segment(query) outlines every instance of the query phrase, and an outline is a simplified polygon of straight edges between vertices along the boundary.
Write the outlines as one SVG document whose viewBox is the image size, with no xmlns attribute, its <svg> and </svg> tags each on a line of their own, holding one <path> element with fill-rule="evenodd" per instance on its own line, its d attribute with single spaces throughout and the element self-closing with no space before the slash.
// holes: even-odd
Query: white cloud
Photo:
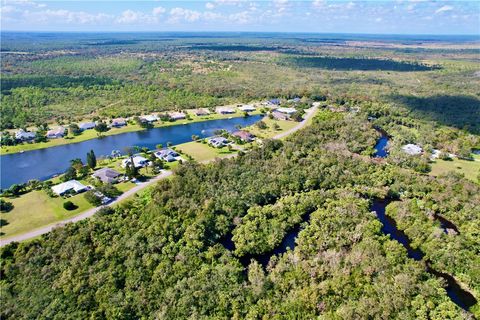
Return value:
<svg viewBox="0 0 480 320">
<path fill-rule="evenodd" d="M 197 11 L 177 7 L 170 10 L 170 17 L 169 21 L 172 22 L 178 22 L 182 20 L 189 22 L 193 22 L 198 21 L 201 17 L 201 13 Z"/>
<path fill-rule="evenodd" d="M 144 16 L 141 12 L 135 11 L 129 9 L 124 11 L 123 11 L 121 15 L 116 20 L 116 22 L 123 24 L 132 24 L 141 21 Z"/>
<path fill-rule="evenodd" d="M 314 0 L 312 3 L 312 5 L 316 8 L 320 9 L 325 7 L 326 5 L 326 1 L 324 0 Z"/>
<path fill-rule="evenodd" d="M 23 17 L 28 20 L 33 21 L 44 23 L 47 22 L 62 22 L 82 24 L 93 24 L 103 22 L 105 22 L 113 17 L 107 14 L 101 13 L 92 14 L 82 11 L 73 11 L 61 9 L 57 10 L 46 9 L 48 10 L 34 11 L 28 11 L 28 10 L 23 13 Z"/>
<path fill-rule="evenodd" d="M 209 2 L 208 1 L 205 5 L 205 7 L 209 10 L 211 10 L 215 8 L 215 5 L 213 3 Z"/>
<path fill-rule="evenodd" d="M 441 12 L 446 12 L 450 11 L 454 9 L 452 6 L 446 5 L 444 6 L 443 6 L 435 11 L 436 14 L 443 13 Z"/>
<path fill-rule="evenodd" d="M 152 10 L 152 14 L 155 16 L 161 15 L 162 14 L 166 12 L 166 9 L 163 7 L 156 7 Z"/>
</svg>

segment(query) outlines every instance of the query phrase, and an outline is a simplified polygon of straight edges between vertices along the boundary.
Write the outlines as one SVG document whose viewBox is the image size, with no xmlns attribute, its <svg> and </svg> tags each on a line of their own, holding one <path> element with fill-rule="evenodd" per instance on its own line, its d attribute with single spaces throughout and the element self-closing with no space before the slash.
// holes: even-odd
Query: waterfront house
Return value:
<svg viewBox="0 0 480 320">
<path fill-rule="evenodd" d="M 15 133 L 15 138 L 16 140 L 25 141 L 33 140 L 35 138 L 36 134 L 35 132 L 24 131 L 22 128 Z"/>
<path fill-rule="evenodd" d="M 182 112 L 169 112 L 168 115 L 171 120 L 179 120 L 184 119 L 186 118 L 186 114 Z"/>
<path fill-rule="evenodd" d="M 216 108 L 216 112 L 220 114 L 234 114 L 236 112 L 234 108 L 225 106 L 221 106 Z"/>
<path fill-rule="evenodd" d="M 136 168 L 144 167 L 148 165 L 149 161 L 145 158 L 141 156 L 136 155 L 132 157 L 133 159 L 133 163 Z M 128 166 L 126 165 L 131 163 L 131 158 L 129 157 L 122 161 L 122 167 L 125 167 Z"/>
<path fill-rule="evenodd" d="M 193 111 L 196 116 L 205 116 L 210 114 L 209 110 L 208 110 L 204 108 L 199 108 L 201 109 L 197 109 Z"/>
<path fill-rule="evenodd" d="M 159 118 L 155 115 L 145 115 L 147 116 L 141 116 L 140 119 L 142 122 L 152 123 L 159 120 Z"/>
<path fill-rule="evenodd" d="M 87 130 L 95 128 L 96 126 L 95 122 L 83 122 L 85 123 L 81 123 L 78 125 L 80 130 L 85 131 L 83 130 Z"/>
<path fill-rule="evenodd" d="M 237 137 L 246 142 L 250 142 L 253 141 L 254 135 L 249 132 L 243 130 L 239 130 L 232 133 L 232 135 Z"/>
<path fill-rule="evenodd" d="M 88 187 L 76 180 L 70 180 L 68 181 L 51 187 L 51 188 L 54 193 L 60 196 L 69 193 L 79 193 L 88 190 Z"/>
<path fill-rule="evenodd" d="M 92 177 L 93 177 L 101 181 L 106 184 L 108 183 L 112 184 L 118 182 L 118 178 L 122 175 L 120 173 L 115 170 L 108 168 L 103 168 L 98 170 L 97 170 L 93 173 Z"/>
<path fill-rule="evenodd" d="M 208 141 L 208 143 L 214 147 L 219 148 L 224 147 L 228 142 L 229 141 L 225 138 L 220 136 L 218 137 L 210 138 Z"/>
<path fill-rule="evenodd" d="M 164 161 L 171 162 L 176 161 L 179 156 L 179 154 L 173 150 L 168 148 L 166 149 L 159 150 L 154 153 L 156 157 Z"/>
<path fill-rule="evenodd" d="M 49 130 L 46 135 L 47 138 L 51 139 L 62 138 L 65 134 L 65 128 L 62 126 L 59 127 L 55 129 Z"/>
<path fill-rule="evenodd" d="M 276 111 L 281 113 L 291 115 L 296 112 L 298 111 L 294 108 L 279 108 L 277 109 L 276 110 Z"/>
<path fill-rule="evenodd" d="M 290 115 L 288 114 L 283 113 L 276 111 L 274 111 L 271 113 L 274 118 L 278 120 L 290 120 Z"/>
<path fill-rule="evenodd" d="M 111 127 L 117 127 L 117 128 L 119 127 L 126 126 L 126 124 L 127 124 L 125 119 L 123 118 L 116 118 L 111 121 Z"/>
<path fill-rule="evenodd" d="M 238 109 L 244 112 L 252 112 L 256 110 L 256 108 L 252 105 L 247 105 L 249 104 L 238 107 Z"/>
<path fill-rule="evenodd" d="M 410 155 L 418 155 L 422 153 L 423 151 L 421 147 L 415 144 L 407 144 L 403 146 L 402 147 L 401 149 L 406 153 Z"/>
</svg>

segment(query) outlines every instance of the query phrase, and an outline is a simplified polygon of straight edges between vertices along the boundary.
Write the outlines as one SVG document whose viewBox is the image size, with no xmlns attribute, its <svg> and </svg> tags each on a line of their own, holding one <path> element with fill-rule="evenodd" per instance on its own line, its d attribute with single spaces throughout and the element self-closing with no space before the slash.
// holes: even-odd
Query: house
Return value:
<svg viewBox="0 0 480 320">
<path fill-rule="evenodd" d="M 58 195 L 63 195 L 67 193 L 79 193 L 88 190 L 89 188 L 76 180 L 70 180 L 68 181 L 51 187 L 51 188 L 54 193 Z"/>
<path fill-rule="evenodd" d="M 232 133 L 232 135 L 237 137 L 246 142 L 250 142 L 253 141 L 254 135 L 246 131 L 240 130 Z"/>
<path fill-rule="evenodd" d="M 172 162 L 177 160 L 177 157 L 179 157 L 179 154 L 173 150 L 171 149 L 163 149 L 158 151 L 157 151 L 154 153 L 156 157 L 160 159 L 168 162 Z"/>
<path fill-rule="evenodd" d="M 217 148 L 220 148 L 225 146 L 228 142 L 228 141 L 226 138 L 222 137 L 215 137 L 210 139 L 209 138 L 208 143 L 211 145 Z"/>
<path fill-rule="evenodd" d="M 197 109 L 193 111 L 195 115 L 200 116 L 205 116 L 210 114 L 209 110 L 208 110 L 204 108 L 200 108 L 202 109 Z"/>
<path fill-rule="evenodd" d="M 136 168 L 144 167 L 148 165 L 149 161 L 145 158 L 141 156 L 136 155 L 132 157 L 133 159 L 133 163 Z M 126 165 L 131 163 L 131 159 L 130 157 L 125 159 L 122 162 L 122 167 L 124 167 L 128 166 Z"/>
<path fill-rule="evenodd" d="M 122 175 L 121 174 L 115 170 L 108 168 L 104 168 L 97 170 L 93 173 L 92 177 L 96 178 L 104 183 L 108 183 L 112 184 L 118 182 L 118 177 Z"/>
<path fill-rule="evenodd" d="M 26 141 L 32 140 L 35 138 L 36 134 L 35 132 L 24 131 L 22 128 L 15 133 L 15 137 L 17 140 Z"/>
<path fill-rule="evenodd" d="M 402 146 L 402 148 L 401 149 L 406 153 L 410 155 L 418 155 L 422 153 L 423 151 L 421 147 L 417 145 L 413 144 L 409 144 Z"/>
<path fill-rule="evenodd" d="M 231 107 L 228 107 L 224 106 L 222 107 L 218 107 L 216 108 L 216 112 L 220 114 L 232 114 L 236 113 L 235 109 Z"/>
<path fill-rule="evenodd" d="M 301 102 L 301 98 L 297 97 L 294 98 L 290 100 L 290 101 L 294 103 L 300 103 Z"/>
<path fill-rule="evenodd" d="M 151 123 L 159 120 L 159 118 L 155 115 L 145 115 L 147 116 L 143 116 L 139 117 L 142 122 L 146 122 Z"/>
<path fill-rule="evenodd" d="M 111 127 L 119 127 L 126 126 L 126 124 L 127 124 L 125 119 L 123 118 L 116 118 L 111 121 Z"/>
<path fill-rule="evenodd" d="M 276 98 L 277 99 L 272 99 L 267 101 L 267 104 L 270 105 L 280 105 L 281 103 L 280 99 Z"/>
<path fill-rule="evenodd" d="M 46 135 L 46 137 L 51 139 L 60 138 L 64 136 L 65 134 L 65 128 L 62 126 L 59 127 L 55 129 L 49 130 Z"/>
<path fill-rule="evenodd" d="M 283 113 L 276 111 L 274 111 L 271 113 L 274 118 L 278 120 L 290 120 L 290 115 L 288 114 Z"/>
<path fill-rule="evenodd" d="M 92 129 L 96 127 L 96 126 L 95 122 L 83 122 L 85 123 L 81 123 L 77 126 L 79 126 L 80 130 L 83 130 L 81 131 Z"/>
<path fill-rule="evenodd" d="M 184 119 L 186 118 L 186 114 L 182 112 L 169 112 L 168 115 L 171 120 L 179 120 Z"/>
<path fill-rule="evenodd" d="M 276 110 L 276 111 L 282 113 L 290 115 L 298 111 L 294 108 L 279 108 L 277 109 Z"/>
<path fill-rule="evenodd" d="M 256 108 L 252 105 L 245 105 L 238 107 L 238 109 L 244 112 L 252 112 L 256 110 Z"/>
</svg>

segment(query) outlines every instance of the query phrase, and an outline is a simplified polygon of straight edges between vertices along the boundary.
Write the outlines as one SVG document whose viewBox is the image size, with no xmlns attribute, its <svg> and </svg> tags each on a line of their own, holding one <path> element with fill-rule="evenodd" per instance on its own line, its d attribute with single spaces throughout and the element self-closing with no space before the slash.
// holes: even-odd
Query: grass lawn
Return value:
<svg viewBox="0 0 480 320">
<path fill-rule="evenodd" d="M 278 134 L 290 129 L 298 125 L 298 122 L 293 121 L 281 120 L 270 119 L 269 117 L 264 117 L 263 120 L 267 125 L 269 127 L 266 129 L 259 129 L 256 125 L 252 125 L 245 129 L 260 138 L 271 138 Z M 277 131 L 273 127 L 275 123 L 278 124 L 279 128 Z"/>
<path fill-rule="evenodd" d="M 230 154 L 235 153 L 235 151 L 230 151 L 227 147 L 221 148 L 215 148 L 203 143 L 197 142 L 190 142 L 182 144 L 176 146 L 176 149 L 181 152 L 189 155 L 193 157 L 193 159 L 199 162 L 211 160 L 216 158 L 220 158 L 226 156 Z"/>
<path fill-rule="evenodd" d="M 13 203 L 14 207 L 9 213 L 2 213 L 2 219 L 6 220 L 8 224 L 3 226 L 1 230 L 3 234 L 1 237 L 3 238 L 27 232 L 37 228 L 42 227 L 81 213 L 86 210 L 93 207 L 85 199 L 82 193 L 66 199 L 61 197 L 51 198 L 42 190 L 37 190 L 24 194 L 17 198 L 5 198 L 5 200 Z M 63 208 L 63 203 L 67 201 L 72 201 L 78 208 L 69 212 Z"/>
<path fill-rule="evenodd" d="M 446 161 L 438 159 L 432 164 L 432 169 L 430 173 L 431 175 L 435 176 L 446 173 L 450 171 L 454 171 L 455 172 L 464 174 L 466 178 L 471 180 L 475 182 L 479 182 L 477 178 L 480 173 L 480 157 L 476 156 L 477 161 L 469 161 L 457 159 L 456 158 L 451 161 Z"/>
<path fill-rule="evenodd" d="M 81 142 L 92 139 L 98 138 L 97 132 L 94 129 L 83 131 L 80 135 L 74 136 L 69 134 L 66 138 L 54 139 L 41 143 L 26 143 L 13 146 L 2 146 L 0 149 L 0 154 L 6 154 L 17 153 L 22 151 L 26 151 L 47 148 L 55 146 Z M 219 114 L 211 114 L 207 116 L 197 116 L 190 112 L 191 120 L 181 120 L 170 122 L 171 121 L 163 122 L 159 121 L 155 123 L 154 128 L 171 126 L 213 120 L 223 119 L 235 117 L 240 117 L 244 116 L 244 112 L 237 111 L 236 113 L 223 115 Z M 139 131 L 141 130 L 146 130 L 138 125 L 129 124 L 127 126 L 119 128 L 113 128 L 108 131 L 103 133 L 104 136 L 114 135 L 129 132 Z M 257 110 L 249 114 L 253 115 L 259 115 L 261 111 Z"/>
</svg>

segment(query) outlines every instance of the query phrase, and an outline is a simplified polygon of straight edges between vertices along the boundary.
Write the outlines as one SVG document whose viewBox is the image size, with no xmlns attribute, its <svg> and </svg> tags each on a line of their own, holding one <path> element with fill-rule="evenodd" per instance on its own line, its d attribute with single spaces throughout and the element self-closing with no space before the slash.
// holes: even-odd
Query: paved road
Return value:
<svg viewBox="0 0 480 320">
<path fill-rule="evenodd" d="M 0 247 L 12 242 L 18 242 L 37 237 L 53 230 L 54 228 L 62 226 L 68 223 L 77 222 L 92 216 L 103 207 L 95 207 L 78 215 L 44 227 L 19 235 L 0 240 Z M 161 174 L 153 178 L 148 181 L 138 185 L 127 191 L 107 205 L 109 206 L 117 204 L 145 188 L 173 174 L 173 171 L 163 171 Z M 280 139 L 297 131 L 304 127 L 309 119 L 313 116 L 317 107 L 315 106 L 307 110 L 303 121 L 294 127 L 273 137 L 273 139 Z M 235 156 L 237 154 L 232 154 L 222 158 L 230 158 Z M 207 163 L 214 160 L 205 160 L 201 163 Z"/>
</svg>

